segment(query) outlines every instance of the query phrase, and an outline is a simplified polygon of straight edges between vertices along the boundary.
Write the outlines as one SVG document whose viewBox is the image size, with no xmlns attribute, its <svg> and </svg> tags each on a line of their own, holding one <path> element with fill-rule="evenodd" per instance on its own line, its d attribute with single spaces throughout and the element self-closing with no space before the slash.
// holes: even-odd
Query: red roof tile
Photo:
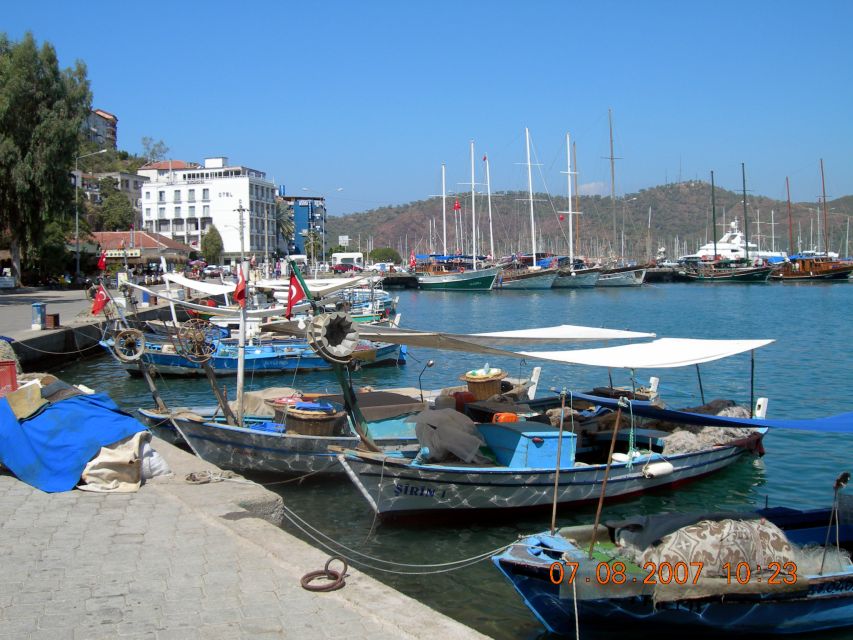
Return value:
<svg viewBox="0 0 853 640">
<path fill-rule="evenodd" d="M 189 253 L 193 249 L 187 245 L 175 241 L 168 237 L 161 234 L 142 231 L 135 231 L 134 236 L 134 248 L 147 249 L 167 249 Z M 115 232 L 91 232 L 91 236 L 100 244 L 103 250 L 113 250 L 131 247 L 131 231 L 117 231 Z"/>
<path fill-rule="evenodd" d="M 199 163 L 187 162 L 180 160 L 166 160 L 147 163 L 139 169 L 176 170 L 200 168 Z"/>
</svg>

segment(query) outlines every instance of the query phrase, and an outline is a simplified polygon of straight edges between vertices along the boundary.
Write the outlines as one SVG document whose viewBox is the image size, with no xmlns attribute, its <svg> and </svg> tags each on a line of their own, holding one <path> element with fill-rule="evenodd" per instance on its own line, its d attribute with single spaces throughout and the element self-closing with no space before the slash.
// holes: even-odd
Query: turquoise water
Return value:
<svg viewBox="0 0 853 640">
<path fill-rule="evenodd" d="M 575 324 L 652 332 L 662 337 L 774 339 L 774 343 L 755 352 L 755 395 L 769 397 L 768 415 L 780 418 L 809 418 L 853 411 L 848 382 L 853 365 L 853 352 L 848 343 L 853 327 L 853 285 L 848 283 L 824 284 L 711 285 L 671 284 L 628 289 L 563 291 L 470 293 L 400 291 L 403 326 L 459 332 L 491 331 L 561 324 Z M 658 510 L 736 508 L 767 503 L 806 507 L 825 506 L 831 502 L 833 481 L 841 471 L 853 471 L 853 436 L 826 436 L 793 432 L 772 432 L 765 440 L 767 455 L 762 459 L 746 460 L 710 478 L 685 487 L 606 507 L 605 518 Z M 511 542 L 519 536 L 548 528 L 548 512 L 509 518 L 499 522 L 477 521 L 453 524 L 421 522 L 416 526 L 375 523 L 368 506 L 347 480 L 309 481 L 272 487 L 281 493 L 288 507 L 333 538 L 374 556 L 403 563 L 437 563 L 469 557 Z M 447 574 L 420 576 L 368 572 L 411 596 L 491 636 L 502 639 L 539 637 L 544 631 L 489 562 Z M 501 366 L 513 375 L 528 374 L 534 363 L 413 348 L 408 366 L 361 370 L 355 376 L 356 384 L 378 387 L 416 386 L 424 365 L 431 357 L 437 364 L 422 374 L 424 389 L 457 384 L 457 376 L 474 367 Z M 112 360 L 106 357 L 75 364 L 56 372 L 69 382 L 80 382 L 109 393 L 126 409 L 152 404 L 143 382 L 127 377 Z M 750 396 L 750 357 L 746 354 L 700 367 L 706 399 L 721 397 L 748 403 Z M 638 372 L 638 382 L 646 384 L 650 375 L 660 376 L 663 398 L 680 407 L 700 403 L 695 369 L 691 368 Z M 567 388 L 581 390 L 607 383 L 607 371 L 581 367 L 543 364 L 539 390 Z M 199 380 L 163 380 L 160 387 L 167 404 L 211 404 L 206 383 Z M 307 391 L 336 390 L 332 374 L 317 373 L 295 376 L 268 376 L 250 381 L 250 386 L 295 385 Z M 558 518 L 562 526 L 591 521 L 594 508 L 562 509 Z M 628 375 L 614 373 L 614 384 L 630 384 Z M 602 637 L 586 631 L 581 625 L 582 638 Z"/>
</svg>

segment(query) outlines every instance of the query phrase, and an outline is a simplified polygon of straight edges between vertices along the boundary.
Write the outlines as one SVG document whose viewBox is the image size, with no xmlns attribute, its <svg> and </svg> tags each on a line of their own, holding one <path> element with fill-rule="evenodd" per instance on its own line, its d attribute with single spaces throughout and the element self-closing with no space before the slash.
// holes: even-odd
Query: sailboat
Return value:
<svg viewBox="0 0 853 640">
<path fill-rule="evenodd" d="M 595 286 L 600 275 L 600 269 L 595 267 L 586 267 L 582 260 L 576 260 L 574 254 L 574 235 L 573 216 L 580 212 L 572 212 L 572 177 L 577 175 L 571 170 L 571 156 L 570 137 L 567 132 L 566 136 L 567 158 L 567 196 L 569 208 L 565 213 L 568 217 L 569 223 L 569 237 L 568 246 L 569 250 L 568 265 L 560 268 L 559 273 L 553 283 L 553 288 L 590 288 Z"/>
<path fill-rule="evenodd" d="M 826 250 L 823 254 L 806 252 L 790 256 L 790 260 L 771 275 L 771 279 L 786 282 L 808 282 L 817 281 L 824 282 L 845 281 L 853 272 L 853 262 L 839 260 L 830 256 Z M 822 195 L 824 216 L 824 248 L 828 249 L 827 217 L 824 172 L 821 158 L 821 176 L 823 191 Z M 789 250 L 793 252 L 793 240 L 790 193 L 788 178 L 786 176 L 787 205 L 789 222 Z"/>
<path fill-rule="evenodd" d="M 635 266 L 626 266 L 622 264 L 615 264 L 607 268 L 603 269 L 595 285 L 602 287 L 615 287 L 640 286 L 644 283 L 646 272 L 645 268 L 639 268 Z M 611 178 L 611 201 L 613 212 L 613 228 L 614 248 L 616 245 L 615 173 L 615 161 L 613 143 L 612 110 L 609 110 L 610 152 Z"/>
<path fill-rule="evenodd" d="M 532 249 L 530 266 L 526 267 L 517 259 L 509 266 L 499 273 L 496 288 L 505 289 L 520 289 L 524 290 L 543 289 L 550 289 L 558 274 L 558 270 L 553 267 L 542 267 L 537 264 L 537 254 L 532 181 L 532 167 L 530 157 L 530 144 L 529 129 L 525 128 L 527 166 Z"/>
<path fill-rule="evenodd" d="M 431 261 L 424 270 L 418 272 L 417 278 L 419 287 L 425 290 L 460 291 L 487 291 L 493 288 L 500 271 L 500 267 L 477 268 L 476 241 L 476 215 L 474 193 L 474 143 L 472 139 L 471 144 L 472 202 L 472 255 L 471 270 L 461 266 L 455 268 L 451 267 L 447 257 L 445 217 L 443 213 L 444 256 L 431 257 Z M 444 199 L 446 195 L 445 184 L 445 168 L 442 164 L 442 194 L 444 211 Z"/>
</svg>

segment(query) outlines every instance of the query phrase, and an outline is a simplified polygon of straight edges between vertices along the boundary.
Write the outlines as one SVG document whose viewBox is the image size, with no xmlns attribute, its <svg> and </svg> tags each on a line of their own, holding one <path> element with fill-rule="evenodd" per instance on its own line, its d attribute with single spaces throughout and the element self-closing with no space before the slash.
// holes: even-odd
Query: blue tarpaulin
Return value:
<svg viewBox="0 0 853 640">
<path fill-rule="evenodd" d="M 121 411 L 107 394 L 74 396 L 46 406 L 40 411 L 26 419 L 19 421 L 5 398 L 0 398 L 0 462 L 7 467 L 21 480 L 45 492 L 58 492 L 70 490 L 76 486 L 87 463 L 99 452 L 100 448 L 114 443 L 145 429 L 135 418 Z"/>
</svg>

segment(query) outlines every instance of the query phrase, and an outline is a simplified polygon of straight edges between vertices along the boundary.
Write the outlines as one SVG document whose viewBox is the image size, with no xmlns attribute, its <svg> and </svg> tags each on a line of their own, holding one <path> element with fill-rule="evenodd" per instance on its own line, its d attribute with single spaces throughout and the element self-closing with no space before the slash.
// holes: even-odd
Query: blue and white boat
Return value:
<svg viewBox="0 0 853 640">
<path fill-rule="evenodd" d="M 245 371 L 255 374 L 331 370 L 332 366 L 315 353 L 304 340 L 281 339 L 277 338 L 245 345 Z M 154 366 L 159 374 L 169 376 L 205 376 L 205 369 L 202 363 L 184 353 L 180 342 L 150 335 L 145 337 L 144 348 L 140 361 Z M 352 356 L 365 366 L 378 365 L 404 364 L 406 359 L 406 348 L 391 344 L 366 341 L 359 342 Z M 237 375 L 239 346 L 235 339 L 223 339 L 215 343 L 209 362 L 216 376 Z M 138 361 L 127 362 L 116 357 L 112 338 L 101 343 L 132 376 L 140 375 Z"/>
<path fill-rule="evenodd" d="M 498 569 L 517 591 L 524 602 L 550 633 L 574 637 L 580 627 L 648 629 L 661 634 L 668 629 L 684 634 L 689 627 L 727 633 L 773 635 L 802 634 L 853 626 L 853 565 L 849 559 L 853 544 L 850 503 L 835 502 L 833 508 L 803 511 L 784 507 L 767 508 L 745 513 L 705 514 L 662 514 L 612 522 L 594 529 L 593 525 L 571 527 L 524 537 L 491 559 Z"/>
</svg>

